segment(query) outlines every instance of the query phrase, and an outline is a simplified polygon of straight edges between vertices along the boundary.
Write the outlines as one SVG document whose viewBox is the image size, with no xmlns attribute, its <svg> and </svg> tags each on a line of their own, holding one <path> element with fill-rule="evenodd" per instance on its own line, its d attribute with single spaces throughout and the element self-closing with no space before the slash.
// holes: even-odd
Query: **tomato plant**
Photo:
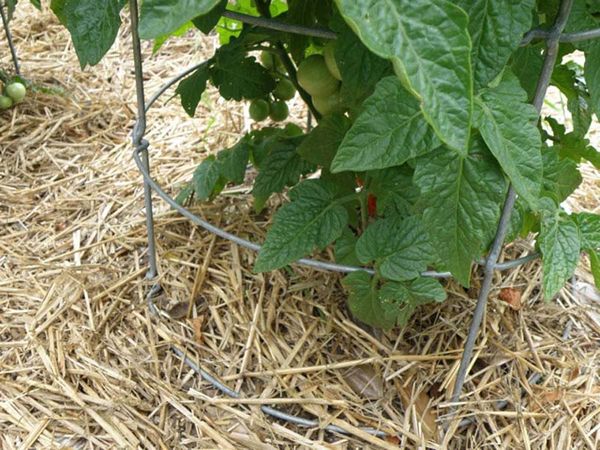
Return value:
<svg viewBox="0 0 600 450">
<path fill-rule="evenodd" d="M 252 190 L 257 211 L 262 209 L 272 194 L 289 190 L 289 201 L 277 210 L 255 265 L 255 271 L 272 271 L 332 245 L 338 263 L 373 267 L 376 272 L 356 271 L 343 278 L 352 312 L 365 323 L 386 328 L 405 322 L 420 304 L 447 298 L 440 281 L 420 275 L 428 268 L 449 271 L 460 284 L 469 286 L 473 262 L 490 252 L 508 191 L 517 193 L 516 205 L 509 224 L 508 238 L 533 235 L 543 261 L 543 288 L 546 299 L 552 298 L 572 275 L 583 250 L 589 255 L 595 280 L 600 287 L 600 216 L 589 213 L 569 214 L 560 206 L 581 183 L 580 166 L 588 162 L 600 168 L 600 154 L 586 138 L 594 114 L 600 114 L 600 41 L 572 39 L 560 43 L 550 82 L 564 94 L 573 123 L 566 125 L 544 116 L 532 105 L 544 60 L 542 44 L 528 31 L 534 28 L 549 37 L 560 2 L 456 0 L 334 0 L 145 0 L 141 5 L 139 33 L 145 39 L 161 41 L 185 27 L 219 34 L 221 45 L 208 61 L 180 82 L 176 91 L 186 112 L 193 117 L 202 93 L 210 82 L 225 99 L 261 105 L 254 117 L 264 118 L 267 101 L 272 120 L 287 118 L 286 93 L 279 87 L 289 79 L 319 123 L 306 134 L 288 126 L 257 128 L 199 165 L 187 189 L 199 201 L 211 200 L 228 184 L 242 183 L 249 162 L 258 170 Z M 82 67 L 98 62 L 114 42 L 120 23 L 121 0 L 52 0 L 52 8 L 71 33 Z M 572 35 L 598 27 L 597 5 L 587 0 L 575 0 L 565 31 Z M 227 11 L 278 22 L 278 28 L 238 22 Z M 298 27 L 308 27 L 320 33 L 296 33 Z"/>
</svg>

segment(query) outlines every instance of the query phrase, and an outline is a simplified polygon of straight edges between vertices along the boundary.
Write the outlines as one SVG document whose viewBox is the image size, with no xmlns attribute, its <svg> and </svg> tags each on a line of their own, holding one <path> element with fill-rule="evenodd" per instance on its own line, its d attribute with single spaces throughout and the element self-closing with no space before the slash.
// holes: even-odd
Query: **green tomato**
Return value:
<svg viewBox="0 0 600 450">
<path fill-rule="evenodd" d="M 273 53 L 268 51 L 263 51 L 260 55 L 260 61 L 263 66 L 267 69 L 271 71 L 283 69 L 283 65 L 279 57 Z"/>
<path fill-rule="evenodd" d="M 342 77 L 334 54 L 335 46 L 335 41 L 330 41 L 324 48 L 323 53 L 326 65 L 330 73 L 337 79 L 341 81 Z"/>
<path fill-rule="evenodd" d="M 260 55 L 260 61 L 262 65 L 266 68 L 270 70 L 272 70 L 274 66 L 274 55 L 270 52 L 266 51 L 262 51 Z"/>
<path fill-rule="evenodd" d="M 279 100 L 270 103 L 270 112 L 269 116 L 273 121 L 278 122 L 285 120 L 289 114 L 289 110 L 286 102 Z"/>
<path fill-rule="evenodd" d="M 292 137 L 296 137 L 301 135 L 304 134 L 304 133 L 301 127 L 294 123 L 287 123 L 284 128 L 284 132 L 287 136 Z"/>
<path fill-rule="evenodd" d="M 25 98 L 26 94 L 26 89 L 23 84 L 18 82 L 14 82 L 6 86 L 6 93 L 15 103 L 19 102 Z"/>
<path fill-rule="evenodd" d="M 339 82 L 329 71 L 322 55 L 311 55 L 299 65 L 297 73 L 298 82 L 302 88 L 306 90 L 311 96 L 323 98 L 336 92 L 339 87 Z"/>
<path fill-rule="evenodd" d="M 272 94 L 277 98 L 285 101 L 290 100 L 295 96 L 296 90 L 292 82 L 287 79 L 283 78 L 277 84 Z"/>
<path fill-rule="evenodd" d="M 323 97 L 312 97 L 313 104 L 319 113 L 323 115 L 327 115 L 331 113 L 335 112 L 341 109 L 341 99 L 339 91 L 331 95 Z"/>
<path fill-rule="evenodd" d="M 13 100 L 9 97 L 1 95 L 0 96 L 0 110 L 5 110 L 9 108 L 13 105 Z"/>
<path fill-rule="evenodd" d="M 265 120 L 269 115 L 270 109 L 269 104 L 266 100 L 260 99 L 252 101 L 249 107 L 249 114 L 252 120 L 259 122 Z"/>
</svg>

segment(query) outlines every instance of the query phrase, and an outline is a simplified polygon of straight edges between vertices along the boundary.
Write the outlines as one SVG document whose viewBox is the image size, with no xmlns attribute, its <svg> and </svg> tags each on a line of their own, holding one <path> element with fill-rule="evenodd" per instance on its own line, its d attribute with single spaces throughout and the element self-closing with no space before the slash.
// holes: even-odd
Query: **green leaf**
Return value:
<svg viewBox="0 0 600 450">
<path fill-rule="evenodd" d="M 207 13 L 203 15 L 197 17 L 192 20 L 194 26 L 205 34 L 208 34 L 212 31 L 219 21 L 222 15 L 226 9 L 228 1 L 226 0 L 220 0 L 218 4 Z"/>
<path fill-rule="evenodd" d="M 421 99 L 425 117 L 443 141 L 462 155 L 467 155 L 472 111 L 472 98 L 471 43 L 467 28 L 469 19 L 462 9 L 445 0 L 362 0 L 335 0 L 343 17 L 365 45 L 378 56 L 391 60 L 397 73 L 407 88 Z"/>
<path fill-rule="evenodd" d="M 18 0 L 5 0 L 5 2 L 7 10 L 7 20 L 10 22 L 12 20 L 13 16 Z"/>
<path fill-rule="evenodd" d="M 507 189 L 507 183 L 499 167 L 484 146 L 476 140 L 469 156 L 464 158 L 443 147 L 417 160 L 414 178 L 415 184 L 421 189 L 421 203 L 424 207 L 423 220 L 436 249 L 444 265 L 462 285 L 469 286 L 471 262 L 480 256 L 484 250 L 484 246 L 495 233 L 502 203 Z"/>
<path fill-rule="evenodd" d="M 600 249 L 600 215 L 586 212 L 574 214 L 572 215 L 577 224 L 579 229 L 582 249 L 589 250 L 596 250 Z"/>
<path fill-rule="evenodd" d="M 383 59 L 371 52 L 339 17 L 338 20 L 332 22 L 331 26 L 338 34 L 338 38 L 335 42 L 334 55 L 343 80 L 340 93 L 341 97 L 352 105 L 360 105 L 364 99 L 372 94 L 377 83 L 383 76 L 393 74 L 392 66 L 389 61 Z"/>
<path fill-rule="evenodd" d="M 402 281 L 417 278 L 421 272 L 426 270 L 428 265 L 436 260 L 435 253 L 425 229 L 417 217 L 411 217 L 404 219 L 395 217 L 378 220 L 367 227 L 367 228 L 358 240 L 356 247 L 356 253 L 360 262 L 365 265 L 375 260 L 378 273 L 384 278 L 397 281 Z"/>
<path fill-rule="evenodd" d="M 202 95 L 206 88 L 209 75 L 209 65 L 208 63 L 201 66 L 190 75 L 181 81 L 175 91 L 180 97 L 182 106 L 186 112 L 191 117 L 193 117 Z"/>
<path fill-rule="evenodd" d="M 526 102 L 527 98 L 525 93 L 514 76 L 509 74 L 497 87 L 486 90 L 482 93 L 480 101 L 476 102 L 476 111 L 475 122 L 484 140 L 512 182 L 518 194 L 524 198 L 534 210 L 540 193 L 542 178 L 543 164 L 541 154 L 541 138 L 537 126 L 538 115 L 534 107 Z"/>
<path fill-rule="evenodd" d="M 385 169 L 368 172 L 368 191 L 377 198 L 377 209 L 378 215 L 405 217 L 414 214 L 414 207 L 419 198 L 419 191 L 413 182 L 414 171 L 407 164 L 400 166 L 392 167 Z"/>
<path fill-rule="evenodd" d="M 589 0 L 574 0 L 571 9 L 565 29 L 567 33 L 582 31 L 593 29 L 598 27 L 598 23 L 591 13 L 591 11 L 588 7 Z M 582 50 L 586 50 L 591 46 L 597 45 L 594 40 L 584 40 L 575 43 L 576 47 Z"/>
<path fill-rule="evenodd" d="M 221 0 L 144 0 L 141 5 L 140 13 L 139 32 L 140 38 L 145 39 L 154 39 L 160 36 L 169 35 L 185 23 L 199 16 L 209 13 Z"/>
<path fill-rule="evenodd" d="M 152 49 L 153 54 L 157 53 L 167 40 L 171 37 L 181 37 L 185 35 L 189 30 L 193 28 L 192 22 L 186 22 L 180 27 L 176 30 L 170 34 L 157 37 L 154 42 Z"/>
<path fill-rule="evenodd" d="M 291 141 L 284 128 L 270 127 L 266 127 L 252 131 L 246 135 L 247 138 L 252 147 L 251 154 L 251 162 L 256 168 L 260 169 L 263 162 L 273 149 L 278 147 L 289 141 L 289 143 L 297 143 L 297 138 L 292 140 Z"/>
<path fill-rule="evenodd" d="M 269 142 L 269 154 L 261 163 L 259 173 L 255 181 L 252 193 L 255 197 L 266 199 L 273 193 L 280 192 L 287 186 L 292 186 L 298 183 L 301 175 L 307 173 L 312 167 L 301 158 L 297 151 L 297 139 L 276 139 Z"/>
<path fill-rule="evenodd" d="M 69 31 L 82 69 L 87 65 L 96 65 L 111 47 L 117 35 L 121 22 L 119 14 L 122 6 L 120 0 L 65 0 L 63 4 L 55 10 Z"/>
<path fill-rule="evenodd" d="M 288 4 L 288 0 L 271 0 L 269 10 L 272 17 L 276 17 L 282 14 L 287 11 L 288 11 L 289 7 Z"/>
<path fill-rule="evenodd" d="M 587 251 L 590 259 L 590 266 L 592 274 L 594 278 L 594 282 L 597 288 L 600 289 L 600 258 L 597 251 Z"/>
<path fill-rule="evenodd" d="M 554 68 L 552 76 L 552 84 L 560 89 L 567 99 L 567 107 L 571 113 L 573 124 L 573 133 L 578 137 L 583 138 L 587 133 L 591 124 L 592 118 L 592 112 L 589 106 L 590 102 L 589 94 L 585 85 L 579 80 L 578 73 L 584 69 L 577 67 L 577 72 L 574 70 L 564 65 L 560 65 Z"/>
<path fill-rule="evenodd" d="M 349 274 L 343 278 L 342 284 L 348 292 L 348 305 L 353 316 L 363 322 L 372 326 L 388 329 L 392 327 L 396 324 L 396 317 L 393 305 L 381 302 L 376 284 L 368 273 L 363 271 L 357 271 Z"/>
<path fill-rule="evenodd" d="M 469 30 L 472 42 L 472 55 L 475 86 L 479 88 L 488 85 L 502 70 L 506 64 L 512 52 L 517 49 L 524 33 L 531 28 L 532 20 L 532 12 L 535 0 L 459 0 L 456 4 L 464 9 L 469 17 Z"/>
<path fill-rule="evenodd" d="M 525 216 L 525 212 L 522 203 L 517 200 L 514 207 L 511 215 L 510 222 L 506 235 L 505 241 L 510 242 L 516 239 L 519 235 L 524 225 Z"/>
<path fill-rule="evenodd" d="M 559 142 L 555 145 L 559 150 L 560 158 L 568 158 L 579 164 L 583 158 L 593 164 L 598 169 L 600 169 L 600 152 L 595 149 L 586 138 L 581 136 L 574 132 L 565 133 L 564 125 L 560 124 L 550 117 L 545 118 L 552 128 L 554 140 Z"/>
<path fill-rule="evenodd" d="M 311 253 L 315 248 L 322 249 L 340 236 L 347 225 L 348 217 L 346 210 L 342 204 L 334 198 L 333 190 L 325 183 L 319 180 L 307 180 L 296 187 L 290 194 L 291 202 L 283 206 L 275 213 L 272 226 L 267 235 L 266 240 L 260 251 L 254 268 L 256 272 L 264 272 L 280 268 L 299 259 Z"/>
<path fill-rule="evenodd" d="M 58 19 L 62 25 L 66 27 L 67 23 L 66 24 L 66 19 L 64 11 L 65 4 L 67 0 L 51 0 L 50 7 L 50 8 Z"/>
<path fill-rule="evenodd" d="M 194 191 L 194 186 L 190 183 L 186 183 L 176 197 L 175 200 L 178 205 L 184 205 L 188 199 L 192 194 Z"/>
<path fill-rule="evenodd" d="M 227 45 L 234 37 L 238 37 L 243 29 L 243 24 L 242 22 L 224 17 L 221 17 L 217 25 L 216 29 L 219 35 L 219 41 L 221 45 Z M 259 16 L 254 0 L 237 0 L 233 2 L 229 2 L 228 7 L 229 10 L 253 16 Z"/>
<path fill-rule="evenodd" d="M 396 309 L 396 323 L 401 326 L 406 324 L 415 311 L 417 307 L 433 302 L 442 302 L 447 298 L 447 294 L 438 281 L 432 278 L 425 277 L 421 277 L 407 283 L 388 282 L 384 284 L 380 290 L 380 299 L 384 302 L 392 301 Z"/>
<path fill-rule="evenodd" d="M 334 249 L 335 259 L 336 263 L 352 266 L 359 266 L 360 263 L 356 254 L 356 245 L 358 238 L 350 228 L 346 227 L 340 237 L 336 240 Z"/>
<path fill-rule="evenodd" d="M 309 27 L 315 27 L 319 26 L 319 16 L 325 11 L 331 11 L 331 0 L 288 0 L 289 9 L 287 14 L 286 21 L 291 24 Z M 311 39 L 303 35 L 293 33 L 289 35 L 289 50 L 294 59 L 299 61 L 304 58 L 306 48 L 310 45 Z"/>
<path fill-rule="evenodd" d="M 41 1 L 39 0 L 30 0 L 30 3 L 37 9 L 41 11 L 42 7 L 41 6 Z"/>
<path fill-rule="evenodd" d="M 302 158 L 312 163 L 328 169 L 344 137 L 350 126 L 350 120 L 342 114 L 333 114 L 328 116 L 323 117 L 319 123 L 307 136 L 298 148 L 298 152 Z"/>
<path fill-rule="evenodd" d="M 585 52 L 585 65 L 584 72 L 586 83 L 590 96 L 590 101 L 592 109 L 599 118 L 600 116 L 600 42 L 594 41 Z"/>
<path fill-rule="evenodd" d="M 391 328 L 396 325 L 405 325 L 418 306 L 434 301 L 442 302 L 446 297 L 446 293 L 436 279 L 422 277 L 408 283 L 388 282 L 378 289 L 377 284 L 367 272 L 359 271 L 348 274 L 341 282 L 349 293 L 348 304 L 353 315 L 363 322 L 372 326 L 387 329 Z"/>
<path fill-rule="evenodd" d="M 542 69 L 544 58 L 542 54 L 543 48 L 543 44 L 538 44 L 520 48 L 515 51 L 512 57 L 512 61 L 511 68 L 519 80 L 521 86 L 527 93 L 527 100 L 532 101 L 535 94 L 537 83 Z"/>
<path fill-rule="evenodd" d="M 554 147 L 546 148 L 542 151 L 543 165 L 543 189 L 554 194 L 559 203 L 563 201 L 570 196 L 581 183 L 582 179 L 581 175 L 575 162 L 569 159 L 560 159 L 557 151 Z"/>
<path fill-rule="evenodd" d="M 541 228 L 538 241 L 543 261 L 543 280 L 544 298 L 548 300 L 555 296 L 574 273 L 580 256 L 580 243 L 578 227 L 571 217 L 559 213 L 559 209 L 555 207 L 554 211 L 543 210 Z"/>
<path fill-rule="evenodd" d="M 241 140 L 232 147 L 221 151 L 217 154 L 217 158 L 220 168 L 220 174 L 227 180 L 236 184 L 240 184 L 244 181 L 246 169 L 248 163 L 250 151 L 250 145 L 245 140 Z"/>
<path fill-rule="evenodd" d="M 219 184 L 220 174 L 220 167 L 214 155 L 210 155 L 197 167 L 193 175 L 192 184 L 194 188 L 194 192 L 198 200 L 203 201 L 207 200 L 215 195 L 215 192 Z"/>
<path fill-rule="evenodd" d="M 397 77 L 386 77 L 377 84 L 375 91 L 365 102 L 362 112 L 344 138 L 332 163 L 332 172 L 338 172 L 346 170 L 363 171 L 401 165 L 409 159 L 424 154 L 441 144 L 425 120 L 419 106 L 419 102 L 404 89 Z"/>
<path fill-rule="evenodd" d="M 220 95 L 228 100 L 234 100 L 239 101 L 243 99 L 251 100 L 267 96 L 275 88 L 275 82 L 269 72 L 252 57 L 248 57 L 243 53 L 239 51 L 226 51 L 227 47 L 221 47 L 216 56 L 215 64 L 210 70 L 212 82 L 219 88 Z"/>
</svg>

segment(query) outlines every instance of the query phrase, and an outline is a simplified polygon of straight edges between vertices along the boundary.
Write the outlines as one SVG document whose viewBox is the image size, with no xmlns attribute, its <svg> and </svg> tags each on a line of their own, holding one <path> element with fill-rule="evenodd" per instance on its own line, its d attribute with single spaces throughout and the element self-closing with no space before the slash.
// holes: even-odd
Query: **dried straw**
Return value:
<svg viewBox="0 0 600 450">
<path fill-rule="evenodd" d="M 48 13 L 39 14 L 23 1 L 13 25 L 24 73 L 36 84 L 54 89 L 55 94 L 37 93 L 10 112 L 0 114 L 0 448 L 30 448 L 328 448 L 589 448 L 600 447 L 600 389 L 598 383 L 600 308 L 585 261 L 579 270 L 576 290 L 564 289 L 556 302 L 544 303 L 539 292 L 540 265 L 536 262 L 497 279 L 459 413 L 444 437 L 442 423 L 474 303 L 478 274 L 470 291 L 448 281 L 449 300 L 441 305 L 423 307 L 407 327 L 387 333 L 370 334 L 349 319 L 338 275 L 298 267 L 258 276 L 250 271 L 256 255 L 209 235 L 158 203 L 156 214 L 161 281 L 165 293 L 156 302 L 171 318 L 151 317 L 145 305 L 145 234 L 141 179 L 131 159 L 129 143 L 134 101 L 129 34 L 123 30 L 105 61 L 93 69 L 79 70 L 67 34 Z M 241 107 L 207 94 L 194 120 L 186 118 L 176 100 L 157 107 L 148 118 L 154 176 L 175 193 L 204 155 L 231 143 L 250 125 Z M 215 51 L 215 38 L 172 39 L 153 57 L 148 43 L 144 44 L 148 94 L 181 69 Z M 243 190 L 235 190 L 211 205 L 195 206 L 197 212 L 232 231 L 257 240 L 263 239 L 269 215 L 256 216 Z M 167 348 L 174 342 L 208 371 L 242 393 L 244 401 L 228 400 L 202 381 Z M 347 437 L 267 419 L 259 409 L 265 403 L 348 430 Z M 586 167 L 586 182 L 571 202 L 572 209 L 599 209 L 599 174 Z M 516 312 L 496 297 L 506 286 L 521 291 L 522 308 Z M 532 245 L 522 241 L 507 248 L 505 258 L 524 255 Z M 386 440 L 363 433 L 360 426 L 377 427 L 393 436 Z M 299 102 L 294 109 L 294 121 L 304 123 Z M 560 338 L 568 322 L 571 326 L 568 340 Z M 3 51 L 0 65 L 8 67 L 8 53 Z M 533 374 L 543 375 L 539 384 L 528 381 Z M 597 123 L 591 137 L 598 142 L 600 130 Z M 504 410 L 495 405 L 502 399 L 508 402 Z"/>
</svg>

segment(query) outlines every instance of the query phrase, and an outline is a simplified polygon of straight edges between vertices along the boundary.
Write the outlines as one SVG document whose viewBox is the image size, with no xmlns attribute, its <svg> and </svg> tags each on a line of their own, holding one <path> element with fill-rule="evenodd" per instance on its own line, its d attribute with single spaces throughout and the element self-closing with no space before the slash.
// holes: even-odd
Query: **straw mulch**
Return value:
<svg viewBox="0 0 600 450">
<path fill-rule="evenodd" d="M 254 448 L 456 448 L 595 449 L 600 447 L 600 396 L 598 362 L 600 354 L 600 306 L 584 260 L 575 285 L 566 287 L 555 302 L 543 303 L 539 290 L 540 265 L 536 262 L 497 279 L 456 420 L 447 423 L 448 401 L 475 301 L 479 272 L 470 291 L 448 282 L 449 300 L 443 304 L 424 307 L 406 327 L 383 334 L 362 329 L 349 319 L 338 275 L 298 267 L 265 275 L 252 274 L 254 254 L 204 232 L 157 201 L 156 216 L 162 295 L 155 301 L 169 317 L 156 318 L 146 309 L 146 242 L 141 179 L 131 158 L 129 138 L 135 106 L 129 34 L 123 31 L 111 53 L 97 68 L 79 70 L 67 34 L 48 13 L 39 14 L 23 1 L 13 27 L 25 76 L 54 93 L 37 93 L 13 110 L 0 115 L 0 449 L 55 448 Z M 250 125 L 239 105 L 225 103 L 212 94 L 204 99 L 195 120 L 187 119 L 176 101 L 163 103 L 150 115 L 148 132 L 154 176 L 174 194 L 204 155 L 232 142 Z M 147 93 L 151 92 L 175 73 L 214 50 L 215 39 L 194 37 L 170 41 L 155 57 L 145 44 Z M 269 215 L 255 216 L 244 190 L 236 190 L 196 212 L 231 231 L 258 241 L 263 238 Z M 347 436 L 295 426 L 264 416 L 259 409 L 263 404 L 349 430 Z M 174 343 L 195 361 L 244 396 L 242 401 L 229 399 L 201 380 L 169 348 Z M 600 201 L 599 175 L 589 168 L 585 184 L 572 202 L 573 209 L 598 209 Z M 525 242 L 509 247 L 504 258 L 525 254 L 532 246 Z M 375 438 L 359 430 L 365 425 L 389 432 L 389 439 Z M 519 292 L 521 305 L 501 300 Z M 3 49 L 0 64 L 8 68 L 8 54 Z M 299 106 L 294 119 L 302 124 Z"/>
</svg>

